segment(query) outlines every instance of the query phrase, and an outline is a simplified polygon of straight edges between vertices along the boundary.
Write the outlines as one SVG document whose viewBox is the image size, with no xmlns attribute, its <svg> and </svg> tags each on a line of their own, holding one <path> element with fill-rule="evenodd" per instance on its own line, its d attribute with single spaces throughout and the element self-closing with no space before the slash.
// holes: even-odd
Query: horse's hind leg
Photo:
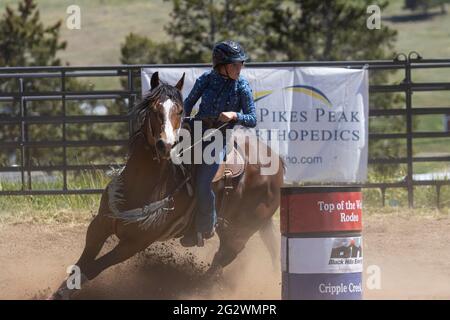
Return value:
<svg viewBox="0 0 450 320">
<path fill-rule="evenodd" d="M 262 239 L 264 244 L 268 250 L 271 256 L 273 268 L 275 272 L 279 267 L 279 248 L 274 224 L 272 219 L 270 219 L 267 223 L 263 225 L 263 226 L 259 231 L 261 238 Z"/>
<path fill-rule="evenodd" d="M 278 259 L 278 251 L 276 245 L 277 243 L 275 233 L 275 229 L 270 218 L 269 220 L 263 220 L 255 223 L 255 221 L 250 222 L 246 221 L 233 225 L 227 227 L 221 231 L 219 231 L 220 243 L 219 249 L 215 255 L 207 274 L 220 274 L 223 268 L 232 262 L 244 248 L 250 238 L 259 230 L 265 244 L 268 248 L 272 258 L 272 262 L 274 267 Z"/>
<path fill-rule="evenodd" d="M 220 275 L 224 267 L 231 263 L 244 248 L 247 242 L 253 233 L 249 233 L 247 232 L 243 233 L 236 230 L 232 230 L 232 227 L 230 227 L 220 235 L 220 245 L 218 250 L 214 256 L 213 260 L 209 269 L 207 272 L 208 275 Z"/>
</svg>

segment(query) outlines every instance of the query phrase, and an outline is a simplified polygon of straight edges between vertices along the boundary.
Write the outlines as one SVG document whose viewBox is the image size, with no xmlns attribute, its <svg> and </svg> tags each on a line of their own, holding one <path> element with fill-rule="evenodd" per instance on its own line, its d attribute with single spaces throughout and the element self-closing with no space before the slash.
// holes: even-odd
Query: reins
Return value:
<svg viewBox="0 0 450 320">
<path fill-rule="evenodd" d="M 188 173 L 185 177 L 182 182 L 177 185 L 173 190 L 164 197 L 164 188 L 160 192 L 159 200 L 154 201 L 148 204 L 143 207 L 124 211 L 114 216 L 113 225 L 114 230 L 117 234 L 117 225 L 115 219 L 119 219 L 127 223 L 138 222 L 145 230 L 155 223 L 157 224 L 165 219 L 162 213 L 175 210 L 174 196 L 192 179 Z M 156 145 L 156 139 L 153 135 L 153 131 L 150 112 L 148 111 L 147 117 L 148 124 L 146 125 L 147 129 L 147 135 L 151 135 L 151 137 L 146 137 L 142 129 L 140 131 L 148 145 L 154 148 L 156 155 L 157 156 L 152 158 L 160 163 L 161 161 Z M 187 148 L 181 151 L 178 156 L 182 155 L 186 151 L 190 150 L 203 141 L 209 138 L 228 125 L 230 122 L 225 122 L 197 141 Z M 161 175 L 158 184 L 163 180 Z M 165 173 L 161 172 L 162 176 Z"/>
<path fill-rule="evenodd" d="M 190 146 L 188 148 L 184 149 L 179 153 L 175 156 L 180 157 L 184 152 L 188 151 L 193 148 L 200 143 L 206 139 L 214 135 L 215 135 L 215 133 L 219 131 L 225 127 L 230 123 L 226 122 L 220 126 L 209 133 L 200 139 L 196 141 Z"/>
</svg>

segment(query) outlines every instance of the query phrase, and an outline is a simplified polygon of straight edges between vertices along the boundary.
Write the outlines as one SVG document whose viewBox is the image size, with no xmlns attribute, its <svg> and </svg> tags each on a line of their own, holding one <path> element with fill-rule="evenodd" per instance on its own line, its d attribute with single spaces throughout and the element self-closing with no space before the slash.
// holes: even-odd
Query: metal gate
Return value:
<svg viewBox="0 0 450 320">
<path fill-rule="evenodd" d="M 7 81 L 15 84 L 15 90 L 0 92 L 0 128 L 6 126 L 17 126 L 19 134 L 11 141 L 0 140 L 0 149 L 16 149 L 20 155 L 17 164 L 0 166 L 0 173 L 15 172 L 20 175 L 21 188 L 17 190 L 0 190 L 0 195 L 32 195 L 101 193 L 104 189 L 69 189 L 67 181 L 67 172 L 75 170 L 109 169 L 118 163 L 88 164 L 69 164 L 67 156 L 67 149 L 77 147 L 89 147 L 126 146 L 127 139 L 80 140 L 74 141 L 67 138 L 67 126 L 71 124 L 102 123 L 121 123 L 128 124 L 128 132 L 132 132 L 131 118 L 125 113 L 114 115 L 69 115 L 66 111 L 67 103 L 95 99 L 121 99 L 128 110 L 140 96 L 140 69 L 146 67 L 170 68 L 177 67 L 207 67 L 207 64 L 177 64 L 175 65 L 134 65 L 79 67 L 24 67 L 0 68 L 0 83 Z M 450 138 L 450 132 L 446 130 L 435 132 L 414 132 L 413 127 L 413 116 L 422 115 L 450 115 L 450 106 L 441 107 L 413 106 L 412 97 L 414 92 L 450 91 L 450 82 L 413 82 L 413 73 L 417 70 L 450 68 L 450 59 L 423 59 L 414 51 L 407 56 L 400 53 L 394 60 L 370 61 L 306 62 L 249 63 L 248 67 L 306 66 L 360 68 L 367 68 L 374 72 L 394 70 L 403 72 L 403 80 L 395 84 L 370 84 L 369 90 L 370 94 L 380 94 L 397 93 L 404 94 L 404 108 L 379 108 L 371 106 L 368 117 L 387 117 L 404 116 L 406 123 L 406 131 L 399 133 L 369 133 L 369 140 L 405 139 L 406 145 L 406 156 L 393 158 L 369 158 L 369 164 L 404 164 L 407 168 L 403 181 L 359 184 L 351 185 L 366 188 L 377 188 L 381 190 L 383 205 L 385 204 L 385 193 L 388 188 L 406 188 L 408 192 L 408 202 L 411 208 L 414 204 L 414 186 L 435 186 L 437 194 L 437 207 L 440 207 L 440 195 L 442 186 L 450 185 L 449 179 L 430 179 L 414 180 L 413 169 L 414 163 L 425 162 L 450 162 L 450 143 L 446 154 L 433 156 L 413 156 L 413 140 L 425 138 Z M 67 84 L 70 78 L 89 78 L 92 77 L 121 77 L 124 89 L 110 90 L 92 90 L 72 91 L 67 89 Z M 52 165 L 35 165 L 30 162 L 29 149 L 39 147 L 62 148 L 62 163 Z M 59 124 L 63 127 L 61 139 L 49 141 L 29 141 L 27 132 L 30 125 L 43 125 L 46 124 Z M 49 190 L 32 189 L 32 172 L 41 172 L 58 171 L 62 173 L 62 188 Z M 61 105 L 61 114 L 57 116 L 36 116 L 28 113 L 29 105 L 34 101 L 59 101 Z M 58 88 L 46 92 L 28 90 L 26 84 L 28 80 L 57 81 Z M 1 112 L 5 107 L 16 103 L 19 107 L 18 112 Z"/>
</svg>

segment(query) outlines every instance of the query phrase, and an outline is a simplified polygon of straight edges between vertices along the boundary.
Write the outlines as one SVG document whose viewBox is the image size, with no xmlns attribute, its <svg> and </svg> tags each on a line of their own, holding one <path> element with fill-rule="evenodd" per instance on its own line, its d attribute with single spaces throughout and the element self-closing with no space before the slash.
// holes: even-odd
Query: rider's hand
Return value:
<svg viewBox="0 0 450 320">
<path fill-rule="evenodd" d="M 235 112 L 229 111 L 231 112 L 222 112 L 219 116 L 218 120 L 222 122 L 229 122 L 235 120 L 237 120 L 237 113 Z"/>
</svg>

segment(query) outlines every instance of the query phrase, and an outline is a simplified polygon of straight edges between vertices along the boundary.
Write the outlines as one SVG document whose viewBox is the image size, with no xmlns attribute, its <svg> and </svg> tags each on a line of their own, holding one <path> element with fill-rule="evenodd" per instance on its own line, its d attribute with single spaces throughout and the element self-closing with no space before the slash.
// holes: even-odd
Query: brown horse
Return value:
<svg viewBox="0 0 450 320">
<path fill-rule="evenodd" d="M 84 251 L 76 264 L 80 273 L 81 284 L 93 279 L 103 271 L 109 267 L 127 260 L 156 241 L 162 241 L 181 236 L 186 232 L 192 220 L 194 201 L 186 180 L 186 175 L 170 161 L 170 151 L 174 145 L 183 117 L 183 102 L 181 92 L 184 80 L 184 74 L 175 87 L 159 81 L 158 73 L 154 73 L 151 80 L 151 89 L 133 109 L 138 119 L 138 129 L 130 139 L 129 157 L 123 170 L 108 185 L 102 195 L 98 213 L 88 227 Z M 274 265 L 278 262 L 278 253 L 272 218 L 280 203 L 280 187 L 283 182 L 283 170 L 282 166 L 274 175 L 261 175 L 262 164 L 247 164 L 245 170 L 228 196 L 226 209 L 218 212 L 219 219 L 224 222 L 217 231 L 221 243 L 208 272 L 214 274 L 233 261 L 242 250 L 251 236 L 258 231 L 271 254 Z M 116 217 L 124 212 L 140 215 L 149 208 L 149 202 L 153 209 L 150 221 L 130 223 Z M 68 299 L 76 290 L 68 288 L 65 280 L 51 298 L 58 299 Z M 120 240 L 112 250 L 102 256 L 97 257 L 106 240 L 114 233 Z M 217 181 L 214 185 L 218 199 L 222 199 L 224 192 L 224 181 Z M 244 148 L 249 150 L 257 147 L 246 140 Z M 163 201 L 170 194 L 171 201 Z M 146 222 L 147 228 L 142 227 Z"/>
</svg>

